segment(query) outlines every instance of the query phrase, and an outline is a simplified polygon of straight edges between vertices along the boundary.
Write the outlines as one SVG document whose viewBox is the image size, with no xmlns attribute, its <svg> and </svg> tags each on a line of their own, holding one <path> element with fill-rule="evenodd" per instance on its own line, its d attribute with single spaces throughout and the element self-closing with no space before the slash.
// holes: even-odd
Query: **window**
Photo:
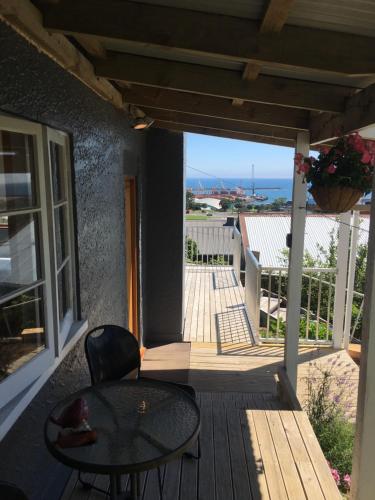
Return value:
<svg viewBox="0 0 375 500">
<path fill-rule="evenodd" d="M 55 363 L 63 351 L 76 316 L 74 276 L 74 257 L 69 144 L 67 135 L 40 125 L 0 115 L 0 409 L 9 406 L 14 399 Z"/>
</svg>

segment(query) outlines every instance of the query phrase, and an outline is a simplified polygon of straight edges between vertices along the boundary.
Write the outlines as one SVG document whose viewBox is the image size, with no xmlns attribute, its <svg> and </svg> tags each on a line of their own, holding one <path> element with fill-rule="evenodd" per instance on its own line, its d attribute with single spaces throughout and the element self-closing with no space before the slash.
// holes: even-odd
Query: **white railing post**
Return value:
<svg viewBox="0 0 375 500">
<path fill-rule="evenodd" d="M 236 227 L 237 226 L 234 226 L 233 233 L 233 241 L 234 239 L 233 248 L 233 264 L 234 272 L 238 283 L 240 286 L 241 280 L 240 282 L 241 268 L 242 245 L 242 239 L 241 234 Z"/>
<path fill-rule="evenodd" d="M 353 466 L 351 498 L 357 500 L 373 500 L 375 490 L 375 476 L 374 472 L 375 460 L 375 434 L 374 430 L 375 414 L 375 297 L 375 203 L 372 203 L 370 221 L 369 242 L 366 279 L 365 300 L 363 319 L 359 384 L 357 410 L 356 435 L 353 458 Z M 373 193 L 375 189 L 375 178 L 374 176 Z"/>
<path fill-rule="evenodd" d="M 306 183 L 303 183 L 302 176 L 297 174 L 294 167 L 293 186 L 292 215 L 291 226 L 292 242 L 289 254 L 289 267 L 288 276 L 287 299 L 286 334 L 284 353 L 284 363 L 287 374 L 292 387 L 296 392 L 297 382 L 298 348 L 299 339 L 301 298 L 304 246 L 304 239 L 306 212 Z M 309 155 L 310 136 L 309 132 L 299 132 L 297 135 L 296 148 L 296 153 L 301 153 L 305 156 Z"/>
<path fill-rule="evenodd" d="M 245 252 L 245 308 L 252 330 L 254 337 L 257 342 L 259 341 L 260 304 L 260 293 L 261 267 L 251 251 L 247 248 Z"/>
<path fill-rule="evenodd" d="M 356 262 L 358 241 L 359 227 L 359 212 L 354 210 L 352 221 L 352 229 L 350 247 L 350 252 L 348 273 L 347 282 L 347 293 L 345 311 L 344 338 L 344 348 L 347 349 L 349 345 L 350 339 L 352 317 L 352 313 L 353 297 L 355 277 L 356 267 Z"/>
<path fill-rule="evenodd" d="M 344 329 L 345 308 L 346 290 L 347 280 L 349 247 L 350 237 L 350 230 L 351 212 L 347 212 L 340 215 L 339 220 L 340 221 L 338 233 L 337 262 L 337 270 L 335 292 L 333 318 L 333 347 L 337 349 L 342 348 Z"/>
</svg>

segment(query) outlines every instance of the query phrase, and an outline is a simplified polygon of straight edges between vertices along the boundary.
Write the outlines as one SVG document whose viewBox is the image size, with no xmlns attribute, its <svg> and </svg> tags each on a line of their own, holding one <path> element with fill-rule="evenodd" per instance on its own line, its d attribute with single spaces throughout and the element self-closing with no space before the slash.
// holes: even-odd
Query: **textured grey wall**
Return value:
<svg viewBox="0 0 375 500">
<path fill-rule="evenodd" d="M 144 191 L 145 201 L 145 211 L 143 223 L 146 229 L 145 234 L 143 267 L 144 295 L 144 340 L 146 345 L 156 342 L 182 341 L 184 272 L 184 248 L 183 225 L 185 201 L 184 188 L 184 160 L 183 135 L 162 130 L 154 130 L 147 137 L 146 171 Z"/>
<path fill-rule="evenodd" d="M 124 173 L 142 171 L 145 146 L 145 135 L 130 130 L 124 114 L 99 98 L 76 79 L 36 50 L 4 24 L 0 22 L 0 110 L 43 123 L 67 132 L 72 138 L 77 220 L 77 235 L 81 306 L 82 316 L 89 319 L 90 326 L 108 322 L 126 326 L 127 322 L 124 258 Z M 12 481 L 22 486 L 32 500 L 52 500 L 59 498 L 59 491 L 67 477 L 67 470 L 50 457 L 44 446 L 42 429 L 45 418 L 52 405 L 67 394 L 89 382 L 81 341 L 67 357 L 0 444 L 0 479 Z"/>
</svg>

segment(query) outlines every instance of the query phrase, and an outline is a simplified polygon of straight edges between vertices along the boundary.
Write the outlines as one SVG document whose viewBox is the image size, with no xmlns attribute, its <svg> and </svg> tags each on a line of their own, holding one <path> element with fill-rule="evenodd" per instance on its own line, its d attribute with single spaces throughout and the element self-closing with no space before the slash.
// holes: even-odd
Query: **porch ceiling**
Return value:
<svg viewBox="0 0 375 500">
<path fill-rule="evenodd" d="M 361 0 L 245 0 L 219 1 L 197 0 L 73 0 L 34 0 L 34 4 L 41 10 L 44 30 L 74 38 L 78 48 L 93 64 L 96 76 L 111 82 L 114 88 L 120 90 L 124 103 L 137 105 L 156 121 L 153 126 L 293 146 L 298 130 L 312 130 L 313 143 L 328 141 L 339 131 L 345 132 L 375 123 L 375 26 L 375 4 Z M 27 0 L 16 3 L 31 4 Z"/>
</svg>

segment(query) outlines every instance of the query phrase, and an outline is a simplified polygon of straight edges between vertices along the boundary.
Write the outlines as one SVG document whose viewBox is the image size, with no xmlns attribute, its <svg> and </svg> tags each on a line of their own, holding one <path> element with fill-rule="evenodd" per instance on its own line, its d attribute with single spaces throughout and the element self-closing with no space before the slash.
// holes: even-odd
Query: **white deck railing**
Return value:
<svg viewBox="0 0 375 500">
<path fill-rule="evenodd" d="M 234 261 L 234 256 L 236 245 L 233 235 L 234 230 L 233 226 L 215 226 L 206 224 L 208 225 L 200 225 L 194 226 L 190 225 L 186 226 L 185 237 L 185 261 L 187 264 L 204 265 L 233 265 Z"/>
<path fill-rule="evenodd" d="M 251 251 L 247 250 L 246 254 L 245 287 L 245 303 L 248 316 L 255 334 L 259 336 L 260 340 L 268 342 L 284 342 L 286 329 L 287 291 L 288 267 L 262 267 Z M 332 344 L 332 331 L 334 312 L 334 304 L 336 268 L 321 268 L 305 267 L 302 273 L 302 290 L 300 316 L 300 328 L 299 337 L 301 342 L 317 344 Z M 363 308 L 363 294 L 354 290 L 353 294 L 357 301 L 357 313 L 350 315 L 350 337 L 354 336 L 360 320 Z"/>
</svg>

